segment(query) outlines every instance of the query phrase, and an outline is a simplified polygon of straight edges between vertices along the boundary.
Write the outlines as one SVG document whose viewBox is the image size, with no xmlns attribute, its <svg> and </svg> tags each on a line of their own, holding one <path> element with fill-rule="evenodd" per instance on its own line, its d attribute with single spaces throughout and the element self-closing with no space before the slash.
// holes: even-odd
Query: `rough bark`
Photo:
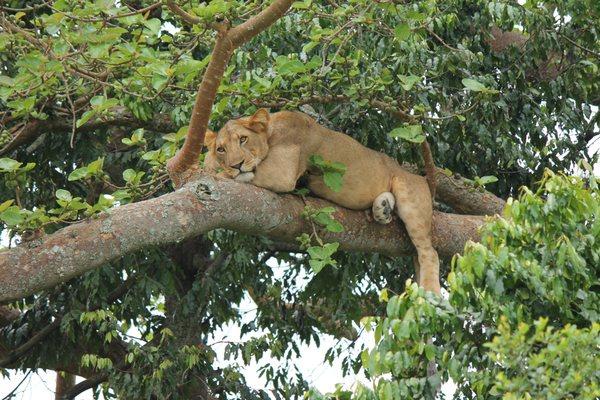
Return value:
<svg viewBox="0 0 600 400">
<path fill-rule="evenodd" d="M 299 234 L 312 231 L 311 225 L 300 216 L 305 204 L 300 198 L 290 195 L 279 195 L 264 189 L 206 175 L 201 176 L 175 192 L 156 198 L 115 208 L 96 217 L 64 228 L 52 234 L 0 253 L 0 302 L 14 300 L 61 283 L 130 253 L 152 246 L 174 243 L 220 227 L 250 234 L 262 234 L 279 241 L 294 243 Z M 321 237 L 327 241 L 339 241 L 341 248 L 349 251 L 376 252 L 394 256 L 413 253 L 413 247 L 401 223 L 396 222 L 383 226 L 367 221 L 366 213 L 339 208 L 334 216 L 346 227 L 343 233 L 322 232 Z M 449 256 L 461 252 L 467 239 L 478 240 L 478 227 L 483 223 L 484 217 L 434 212 L 433 244 L 441 256 Z M 325 200 L 308 198 L 306 204 L 318 208 L 333 205 Z"/>
<path fill-rule="evenodd" d="M 75 375 L 67 373 L 62 374 L 61 372 L 57 372 L 56 384 L 55 389 L 55 400 L 61 400 L 66 392 L 72 388 L 75 384 Z"/>
</svg>

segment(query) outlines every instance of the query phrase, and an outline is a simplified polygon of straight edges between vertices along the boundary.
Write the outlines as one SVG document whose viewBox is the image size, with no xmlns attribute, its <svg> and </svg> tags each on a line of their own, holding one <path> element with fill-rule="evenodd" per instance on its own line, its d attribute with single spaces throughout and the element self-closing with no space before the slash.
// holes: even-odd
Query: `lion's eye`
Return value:
<svg viewBox="0 0 600 400">
<path fill-rule="evenodd" d="M 248 138 L 247 136 L 243 136 L 241 137 L 240 138 L 240 143 L 243 144 L 247 142 Z"/>
<path fill-rule="evenodd" d="M 219 153 L 224 153 L 225 151 L 226 150 L 222 147 L 219 147 L 215 150 Z"/>
</svg>

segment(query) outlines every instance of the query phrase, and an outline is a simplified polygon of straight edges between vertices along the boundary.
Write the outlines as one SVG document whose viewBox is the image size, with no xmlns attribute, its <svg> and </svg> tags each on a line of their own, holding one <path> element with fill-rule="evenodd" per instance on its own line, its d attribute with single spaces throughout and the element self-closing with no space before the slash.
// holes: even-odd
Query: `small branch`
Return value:
<svg viewBox="0 0 600 400">
<path fill-rule="evenodd" d="M 120 106 L 114 108 L 111 112 L 111 118 L 92 118 L 83 125 L 79 127 L 75 127 L 75 133 L 94 131 L 92 130 L 118 126 L 124 126 L 134 128 L 138 128 L 142 127 L 159 132 L 172 132 L 177 130 L 177 126 L 173 124 L 169 115 L 165 113 L 155 114 L 150 121 L 140 121 L 125 108 Z M 60 119 L 49 119 L 44 121 L 36 120 L 32 120 L 23 125 L 20 130 L 14 133 L 12 140 L 0 149 L 0 155 L 9 153 L 21 146 L 26 145 L 34 141 L 41 135 L 48 132 L 55 134 L 66 132 L 72 132 L 73 123 L 68 123 Z M 77 107 L 77 101 L 75 101 L 73 106 Z"/>
<path fill-rule="evenodd" d="M 162 1 L 157 1 L 157 2 L 146 7 L 129 12 L 121 14 L 115 15 L 110 15 L 104 18 L 84 18 L 80 17 L 70 14 L 59 11 L 54 8 L 51 8 L 56 12 L 60 12 L 64 14 L 68 18 L 74 20 L 91 23 L 96 22 L 104 22 L 110 20 L 117 19 L 144 13 L 154 10 L 162 5 Z"/>
<path fill-rule="evenodd" d="M 87 390 L 97 386 L 108 379 L 108 373 L 103 372 L 93 377 L 79 383 L 75 385 L 64 393 L 62 397 L 63 400 L 71 400 L 80 394 Z"/>
<path fill-rule="evenodd" d="M 568 37 L 564 35 L 561 35 L 561 37 L 573 45 L 581 50 L 594 56 L 597 58 L 600 58 L 600 53 L 593 50 L 587 48 L 579 44 Z"/>
<path fill-rule="evenodd" d="M 16 349 L 10 352 L 6 358 L 0 360 L 0 368 L 5 368 L 9 366 L 18 360 L 27 353 L 40 342 L 44 339 L 51 333 L 55 331 L 60 325 L 62 318 L 56 318 L 53 322 L 46 326 L 36 334 L 24 344 Z"/>
<path fill-rule="evenodd" d="M 453 47 L 449 45 L 438 35 L 432 30 L 433 29 L 428 28 L 424 23 L 423 26 L 420 27 L 423 28 L 431 35 L 441 44 L 448 49 L 452 51 L 456 51 L 458 52 L 462 50 Z"/>
<path fill-rule="evenodd" d="M 175 0 L 168 0 L 166 3 L 167 7 L 175 14 L 179 16 L 182 20 L 191 25 L 201 24 L 202 20 L 198 17 L 194 16 L 188 13 L 176 4 Z"/>
<path fill-rule="evenodd" d="M 242 45 L 267 28 L 284 15 L 294 2 L 294 0 L 274 0 L 270 5 L 255 16 L 230 30 L 228 37 L 236 48 Z"/>
<path fill-rule="evenodd" d="M 29 376 L 33 371 L 34 370 L 29 370 L 22 379 L 6 396 L 1 399 L 4 400 L 8 400 L 12 399 L 14 395 L 17 390 Z"/>
<path fill-rule="evenodd" d="M 4 368 L 9 366 L 18 360 L 30 351 L 36 345 L 60 327 L 62 316 L 59 316 L 51 323 L 38 332 L 25 343 L 13 351 L 9 352 L 8 356 L 1 360 L 0 361 L 0 368 Z M 136 278 L 130 277 L 121 285 L 108 295 L 106 300 L 109 304 L 115 301 L 128 291 L 131 286 L 135 282 Z M 93 311 L 100 308 L 102 304 L 97 304 L 89 308 L 88 311 Z"/>
</svg>

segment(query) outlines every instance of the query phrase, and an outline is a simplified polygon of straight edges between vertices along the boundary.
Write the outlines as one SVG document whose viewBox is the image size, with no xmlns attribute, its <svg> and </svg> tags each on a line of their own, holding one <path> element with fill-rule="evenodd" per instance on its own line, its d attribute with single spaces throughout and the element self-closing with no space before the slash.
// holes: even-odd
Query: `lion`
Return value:
<svg viewBox="0 0 600 400">
<path fill-rule="evenodd" d="M 205 159 L 205 170 L 223 176 L 281 193 L 293 191 L 299 178 L 307 174 L 308 188 L 317 196 L 353 210 L 365 210 L 372 207 L 374 220 L 383 224 L 391 222 L 393 208 L 404 223 L 410 238 L 416 249 L 415 270 L 417 282 L 428 291 L 440 294 L 439 271 L 439 259 L 431 240 L 433 205 L 430 190 L 426 178 L 403 170 L 397 161 L 382 153 L 367 148 L 349 136 L 329 129 L 319 124 L 309 116 L 300 112 L 282 111 L 270 114 L 268 110 L 260 108 L 251 116 L 228 121 L 216 134 L 210 130 L 206 131 L 205 144 L 208 149 Z M 310 155 L 319 155 L 325 160 L 344 164 L 346 169 L 341 190 L 336 192 L 325 185 L 321 172 L 309 162 Z"/>
</svg>

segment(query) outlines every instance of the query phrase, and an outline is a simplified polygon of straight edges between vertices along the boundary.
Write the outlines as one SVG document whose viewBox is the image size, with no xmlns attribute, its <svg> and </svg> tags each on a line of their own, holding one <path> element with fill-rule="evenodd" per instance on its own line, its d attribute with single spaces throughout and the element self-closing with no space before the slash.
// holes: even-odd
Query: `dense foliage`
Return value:
<svg viewBox="0 0 600 400">
<path fill-rule="evenodd" d="M 548 171 L 536 193 L 524 188 L 520 199 L 511 202 L 504 217 L 490 221 L 485 228 L 481 244 L 469 244 L 462 256 L 457 257 L 448 279 L 450 296 L 447 300 L 433 297 L 408 280 L 404 293 L 390 297 L 384 289 L 381 299 L 388 306 L 384 318 L 365 318 L 363 322 L 369 330 L 373 329 L 378 346 L 362 354 L 363 366 L 376 383 L 375 392 L 359 385 L 353 399 L 383 399 L 432 398 L 440 383 L 452 379 L 457 385 L 456 395 L 462 398 L 545 399 L 593 399 L 600 396 L 600 306 L 598 284 L 600 273 L 600 222 L 597 216 L 600 209 L 598 182 L 592 178 L 587 188 L 583 179 L 553 175 Z M 429 377 L 425 373 L 429 361 L 437 362 L 438 373 Z M 338 398 L 351 398 L 350 393 L 339 390 Z M 314 392 L 313 399 L 324 398 Z"/>
<path fill-rule="evenodd" d="M 372 378 L 383 375 L 374 394 L 355 394 L 390 399 L 399 381 L 415 396 L 450 378 L 458 384 L 457 396 L 472 398 L 478 395 L 518 398 L 598 397 L 598 190 L 594 182 L 544 175 L 545 168 L 571 173 L 581 158 L 592 164 L 598 159 L 586 150 L 599 133 L 595 106 L 600 105 L 599 52 L 600 11 L 595 1 L 503 1 L 453 0 L 313 2 L 298 0 L 288 14 L 233 55 L 213 109 L 210 127 L 217 129 L 230 118 L 251 113 L 260 105 L 276 109 L 302 107 L 323 122 L 403 161 L 421 163 L 417 143 L 427 134 L 437 165 L 486 186 L 500 197 L 516 196 L 522 184 L 534 188 L 542 178 L 539 193 L 526 192 L 506 209 L 509 220 L 496 220 L 487 228 L 482 245 L 473 245 L 455 263 L 446 283 L 451 296 L 447 301 L 429 298 L 405 281 L 413 274 L 410 259 L 338 252 L 315 275 L 306 255 L 293 253 L 268 240 L 220 230 L 177 245 L 147 249 L 46 292 L 17 301 L 22 316 L 1 331 L 2 346 L 16 347 L 56 320 L 58 334 L 48 336 L 16 362 L 17 367 L 67 369 L 82 365 L 87 375 L 107 374 L 106 391 L 124 398 L 186 398 L 209 391 L 217 398 L 302 398 L 310 383 L 292 366 L 302 344 L 319 342 L 323 334 L 354 338 L 353 321 L 387 312 L 387 318 L 375 319 L 378 347 L 357 359 L 349 350 L 354 342 L 343 339 L 327 353 L 329 359 L 342 359 L 343 372 L 353 374 L 363 367 Z M 93 216 L 112 207 L 157 196 L 172 190 L 164 166 L 183 140 L 198 86 L 215 36 L 208 23 L 224 17 L 236 24 L 256 13 L 261 1 L 180 1 L 180 5 L 204 22 L 189 26 L 160 2 L 141 0 L 63 0 L 49 1 L 7 0 L 0 8 L 0 217 L 3 237 L 19 242 Z M 226 347 L 227 363 L 211 347 L 219 330 L 231 324 L 240 326 L 243 338 Z M 242 368 L 254 358 L 272 387 L 255 389 L 245 381 Z M 245 321 L 238 305 L 251 299 L 257 306 L 256 319 Z M 438 375 L 426 379 L 423 369 L 432 358 L 439 364 Z M 407 293 L 378 302 L 383 288 L 390 293 Z M 260 362 L 268 355 L 282 363 Z"/>
</svg>

